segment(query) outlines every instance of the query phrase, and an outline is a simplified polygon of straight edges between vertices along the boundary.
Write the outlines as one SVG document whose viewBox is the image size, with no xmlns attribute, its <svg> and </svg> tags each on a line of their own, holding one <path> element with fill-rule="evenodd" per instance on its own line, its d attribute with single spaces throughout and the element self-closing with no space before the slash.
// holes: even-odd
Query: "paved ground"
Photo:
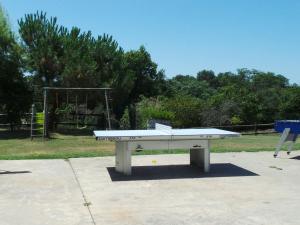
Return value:
<svg viewBox="0 0 300 225">
<path fill-rule="evenodd" d="M 211 173 L 206 175 L 194 168 L 188 167 L 188 155 L 167 155 L 137 156 L 133 157 L 134 176 L 130 177 L 121 176 L 113 171 L 114 157 L 72 159 L 68 161 L 62 160 L 40 160 L 0 161 L 0 224 L 5 225 L 76 224 L 168 224 L 172 225 L 181 224 L 270 224 L 274 225 L 299 224 L 300 218 L 300 150 L 289 156 L 281 152 L 280 158 L 274 159 L 271 152 L 249 153 L 227 153 L 211 155 L 212 167 Z"/>
</svg>

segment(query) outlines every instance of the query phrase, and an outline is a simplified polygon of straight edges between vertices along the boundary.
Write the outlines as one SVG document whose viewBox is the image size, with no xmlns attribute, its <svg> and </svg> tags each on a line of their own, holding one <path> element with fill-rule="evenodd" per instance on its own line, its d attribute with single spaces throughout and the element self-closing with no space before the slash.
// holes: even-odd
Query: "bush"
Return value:
<svg viewBox="0 0 300 225">
<path fill-rule="evenodd" d="M 161 97 L 157 97 L 159 98 L 142 98 L 142 99 L 137 105 L 137 120 L 138 128 L 143 129 L 147 128 L 148 121 L 151 119 L 165 120 L 169 120 L 169 121 L 174 119 L 174 113 L 168 110 L 163 107 L 163 101 Z"/>
<path fill-rule="evenodd" d="M 123 115 L 121 119 L 120 120 L 120 128 L 123 129 L 128 129 L 130 128 L 130 124 L 129 117 L 128 106 L 125 110 Z"/>
<path fill-rule="evenodd" d="M 234 125 L 238 125 L 242 123 L 242 121 L 240 117 L 235 115 L 231 118 L 231 124 Z"/>
<path fill-rule="evenodd" d="M 188 128 L 189 127 L 197 127 L 201 126 L 201 114 L 203 107 L 203 101 L 198 98 L 193 97 L 186 95 L 178 95 L 176 96 L 168 99 L 164 99 L 164 107 L 167 111 L 172 112 L 174 116 L 171 120 L 174 127 Z"/>
</svg>

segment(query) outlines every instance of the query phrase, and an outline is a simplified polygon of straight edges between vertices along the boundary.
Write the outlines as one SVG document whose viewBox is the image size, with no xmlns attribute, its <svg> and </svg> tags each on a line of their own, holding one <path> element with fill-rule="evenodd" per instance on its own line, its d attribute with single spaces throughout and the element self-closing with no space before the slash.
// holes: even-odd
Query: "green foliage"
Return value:
<svg viewBox="0 0 300 225">
<path fill-rule="evenodd" d="M 153 98 L 154 97 L 148 98 L 142 96 L 140 101 L 136 106 L 136 116 L 137 128 L 142 129 L 148 128 L 147 127 L 148 122 L 150 119 L 154 119 L 172 121 L 174 118 L 174 113 L 170 111 L 167 110 L 164 106 L 165 98 L 161 97 Z M 120 121 L 120 127 L 123 129 L 130 129 L 130 123 L 129 110 L 127 107 Z"/>
<path fill-rule="evenodd" d="M 127 81 L 126 85 L 122 87 L 123 91 L 121 91 L 123 94 L 122 98 L 125 105 L 128 105 L 128 111 L 131 130 L 137 128 L 136 119 L 136 103 L 140 100 L 140 96 L 150 97 L 158 95 L 160 92 L 160 87 L 163 86 L 164 80 L 164 73 L 161 71 L 157 72 L 157 66 L 152 60 L 150 55 L 142 45 L 137 51 L 129 51 L 124 54 L 125 70 L 126 70 L 125 79 Z M 124 82 L 124 78 L 120 80 Z"/>
<path fill-rule="evenodd" d="M 167 87 L 168 89 L 166 94 L 169 96 L 183 95 L 187 95 L 203 99 L 206 99 L 215 92 L 213 89 L 209 87 L 209 84 L 205 81 L 201 80 L 197 80 L 195 77 L 187 75 L 186 76 L 182 75 L 178 75 L 168 81 L 167 83 Z"/>
<path fill-rule="evenodd" d="M 130 89 L 129 98 L 133 104 L 138 101 L 141 95 L 148 97 L 158 94 L 157 85 L 162 82 L 163 78 L 162 74 L 157 72 L 157 66 L 151 59 L 150 54 L 146 51 L 145 47 L 141 46 L 138 51 L 130 51 L 125 54 L 125 58 L 126 68 L 127 72 L 131 79 L 131 81 L 129 84 L 129 91 Z"/>
<path fill-rule="evenodd" d="M 186 95 L 177 95 L 177 96 L 166 99 L 165 99 L 163 104 L 164 108 L 174 114 L 174 116 L 172 120 L 171 121 L 173 126 L 176 127 L 197 127 L 201 126 L 201 113 L 203 109 L 204 105 L 204 102 L 198 98 L 193 97 Z"/>
<path fill-rule="evenodd" d="M 1 34 L 1 38 L 5 37 L 7 38 L 11 37 L 12 33 L 11 34 L 11 29 L 9 24 L 7 15 L 6 15 L 5 11 L 1 6 L 0 4 L 0 29 L 2 36 Z"/>
<path fill-rule="evenodd" d="M 120 128 L 123 129 L 130 129 L 130 125 L 129 116 L 128 108 L 126 108 L 122 117 L 120 120 Z"/>
<path fill-rule="evenodd" d="M 114 37 L 105 34 L 99 37 L 94 41 L 94 50 L 93 57 L 96 64 L 96 76 L 97 84 L 100 85 L 106 84 L 110 86 L 118 86 L 119 83 L 122 83 L 124 74 L 125 66 L 123 49 L 119 47 L 118 43 L 112 38 Z"/>
<path fill-rule="evenodd" d="M 27 69 L 33 74 L 35 79 L 35 83 L 44 86 L 54 86 L 60 79 L 59 75 L 62 73 L 63 67 L 61 60 L 64 52 L 63 39 L 66 33 L 66 29 L 63 27 L 58 25 L 56 17 L 47 18 L 46 13 L 38 12 L 34 14 L 26 14 L 24 19 L 19 20 L 19 32 L 23 42 L 23 46 L 26 52 L 26 61 Z"/>
<path fill-rule="evenodd" d="M 29 109 L 30 101 L 31 97 L 25 80 L 22 74 L 22 52 L 14 36 L 9 27 L 7 18 L 2 8 L 0 6 L 0 112 L 7 113 L 7 122 L 12 124 L 15 123 L 19 123 L 21 115 Z"/>
<path fill-rule="evenodd" d="M 147 98 L 143 97 L 141 101 L 137 104 L 137 119 L 138 127 L 142 129 L 148 128 L 147 127 L 148 122 L 150 119 L 154 119 L 172 121 L 175 117 L 173 112 L 169 111 L 163 106 L 163 102 L 162 98 Z"/>
<path fill-rule="evenodd" d="M 73 111 L 73 107 L 69 104 L 64 103 L 58 108 L 56 108 L 55 113 L 59 115 L 59 114 L 63 114 L 70 113 Z"/>
<path fill-rule="evenodd" d="M 79 28 L 74 27 L 70 30 L 58 24 L 56 17 L 47 17 L 46 13 L 40 12 L 32 14 L 28 14 L 19 21 L 19 31 L 26 54 L 25 60 L 27 69 L 32 75 L 31 84 L 45 86 L 84 87 L 101 87 L 110 86 L 114 88 L 112 96 L 114 100 L 113 105 L 113 109 L 117 119 L 120 119 L 126 106 L 130 106 L 129 114 L 133 117 L 135 105 L 139 100 L 140 95 L 149 96 L 155 96 L 162 92 L 165 83 L 163 71 L 157 71 L 157 66 L 152 60 L 150 55 L 143 46 L 137 50 L 133 50 L 125 53 L 115 40 L 110 36 L 105 34 L 94 39 L 91 32 L 81 32 Z M 93 96 L 94 100 L 99 99 L 99 96 Z M 136 124 L 131 123 L 131 127 L 134 128 Z"/>
<path fill-rule="evenodd" d="M 211 70 L 202 70 L 197 73 L 197 80 L 202 81 L 203 81 L 207 82 L 210 87 L 217 88 L 218 86 L 218 82 L 217 77 L 216 77 L 214 72 Z"/>
<path fill-rule="evenodd" d="M 62 57 L 60 60 L 63 69 L 58 79 L 60 80 L 62 86 L 71 87 L 95 87 L 97 83 L 95 82 L 96 78 L 95 74 L 95 70 L 97 66 L 95 61 L 93 60 L 94 42 L 92 36 L 90 32 L 85 33 L 81 33 L 79 28 L 74 27 L 69 31 L 65 31 L 62 37 L 63 42 L 62 43 L 64 49 Z"/>
<path fill-rule="evenodd" d="M 277 75 L 273 73 L 269 72 L 265 73 L 254 70 L 253 69 L 252 74 L 253 74 L 251 78 L 253 88 L 257 90 L 262 90 L 266 88 L 284 88 L 288 86 L 288 79 L 281 75 Z"/>
<path fill-rule="evenodd" d="M 215 126 L 228 125 L 232 124 L 232 119 L 235 115 L 237 118 L 240 113 L 240 109 L 237 103 L 234 101 L 227 99 L 222 98 L 224 99 L 217 104 L 213 104 L 207 107 L 203 110 L 201 114 L 202 116 L 202 122 L 204 126 Z"/>
<path fill-rule="evenodd" d="M 231 124 L 234 125 L 238 125 L 242 123 L 242 121 L 240 117 L 235 115 L 231 118 Z"/>
<path fill-rule="evenodd" d="M 300 117 L 300 88 L 298 87 L 292 87 L 286 89 L 282 92 L 281 101 L 280 100 L 281 103 L 279 107 L 280 116 L 278 117 L 281 119 L 299 119 Z"/>
<path fill-rule="evenodd" d="M 40 12 L 25 15 L 19 22 L 19 31 L 21 39 L 21 48 L 10 30 L 4 11 L 0 9 L 0 111 L 9 113 L 9 121 L 17 121 L 22 112 L 26 111 L 31 100 L 29 96 L 28 87 L 37 85 L 44 86 L 85 87 L 102 87 L 109 86 L 113 88 L 112 97 L 113 118 L 118 121 L 121 128 L 126 129 L 145 128 L 148 119 L 161 119 L 170 120 L 175 127 L 193 127 L 231 124 L 272 122 L 277 118 L 298 119 L 300 115 L 300 87 L 296 85 L 290 86 L 288 80 L 284 76 L 272 73 L 246 69 L 239 69 L 236 73 L 228 72 L 216 74 L 210 70 L 199 71 L 196 76 L 188 75 L 178 75 L 170 79 L 166 79 L 164 70 L 158 70 L 157 65 L 152 59 L 150 54 L 142 45 L 139 49 L 125 52 L 111 36 L 106 34 L 95 36 L 90 32 L 82 32 L 77 26 L 69 29 L 58 24 L 56 17 L 47 17 L 46 13 Z M 91 113 L 103 101 L 103 97 L 97 94 L 89 95 L 89 104 Z M 66 114 L 67 108 L 62 105 L 55 111 L 55 98 L 48 100 L 53 105 L 48 108 L 54 114 Z M 104 125 L 103 119 L 85 118 L 86 121 Z M 25 70 L 31 75 L 24 78 L 22 74 Z M 100 112 L 104 114 L 103 105 Z"/>
</svg>

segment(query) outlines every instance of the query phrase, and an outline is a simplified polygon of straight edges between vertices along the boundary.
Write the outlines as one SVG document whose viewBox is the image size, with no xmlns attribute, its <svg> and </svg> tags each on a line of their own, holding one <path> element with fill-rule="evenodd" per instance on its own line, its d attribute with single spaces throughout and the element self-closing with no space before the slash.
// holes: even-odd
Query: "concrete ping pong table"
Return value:
<svg viewBox="0 0 300 225">
<path fill-rule="evenodd" d="M 97 140 L 104 140 L 115 141 L 115 155 L 116 153 L 115 167 L 116 171 L 130 176 L 132 171 L 131 166 L 131 151 L 147 149 L 153 150 L 168 149 L 190 149 L 190 165 L 196 165 L 204 169 L 204 172 L 209 172 L 210 168 L 210 140 L 228 137 L 240 137 L 239 133 L 216 129 L 206 128 L 208 129 L 172 129 L 171 127 L 156 123 L 155 130 L 116 130 L 94 131 Z"/>
</svg>

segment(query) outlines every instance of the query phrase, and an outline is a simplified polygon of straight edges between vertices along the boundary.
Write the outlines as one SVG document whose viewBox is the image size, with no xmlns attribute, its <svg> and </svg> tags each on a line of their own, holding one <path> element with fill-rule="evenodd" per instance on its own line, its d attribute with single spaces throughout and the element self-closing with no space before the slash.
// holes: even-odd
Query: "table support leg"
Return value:
<svg viewBox="0 0 300 225">
<path fill-rule="evenodd" d="M 200 167 L 203 168 L 204 172 L 209 172 L 210 170 L 210 154 L 209 145 L 209 141 L 207 141 L 206 146 L 200 147 L 191 148 L 190 151 L 190 163 L 191 165 L 195 165 Z"/>
<path fill-rule="evenodd" d="M 289 146 L 288 149 L 287 154 L 289 155 L 292 150 L 295 143 L 295 141 L 292 141 Z"/>
<path fill-rule="evenodd" d="M 274 153 L 274 157 L 277 157 L 278 153 L 280 150 L 282 146 L 286 140 L 289 135 L 290 132 L 290 128 L 285 128 L 283 132 L 277 145 L 276 149 Z"/>
<path fill-rule="evenodd" d="M 116 171 L 122 173 L 126 175 L 131 175 L 131 151 L 128 147 L 128 142 L 116 142 L 116 147 L 115 152 L 116 156 L 115 167 Z"/>
</svg>

